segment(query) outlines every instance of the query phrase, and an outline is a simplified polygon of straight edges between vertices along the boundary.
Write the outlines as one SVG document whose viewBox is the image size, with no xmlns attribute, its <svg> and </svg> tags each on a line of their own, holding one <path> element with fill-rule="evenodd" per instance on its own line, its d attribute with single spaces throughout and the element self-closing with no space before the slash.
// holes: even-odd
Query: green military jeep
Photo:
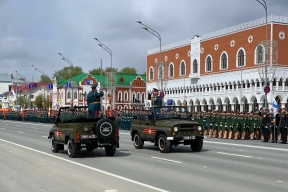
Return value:
<svg viewBox="0 0 288 192">
<path fill-rule="evenodd" d="M 61 150 L 64 150 L 64 145 L 67 145 L 67 150 L 69 157 L 73 158 L 77 156 L 77 152 L 84 148 L 88 151 L 92 151 L 97 148 L 105 148 L 106 156 L 112 156 L 116 153 L 116 148 L 119 148 L 119 130 L 114 117 L 106 118 L 89 118 L 88 115 L 87 107 L 75 107 L 75 111 L 69 111 L 69 107 L 61 107 L 58 112 L 58 116 L 55 122 L 55 125 L 50 129 L 48 139 L 51 139 L 51 148 L 52 152 L 57 153 Z"/>
<path fill-rule="evenodd" d="M 204 131 L 201 124 L 192 121 L 188 116 L 186 108 L 181 106 L 165 106 L 158 108 L 152 108 L 151 111 L 142 112 L 138 115 L 133 117 L 131 129 L 131 137 L 134 144 L 135 148 L 142 149 L 144 145 L 144 141 L 149 141 L 153 143 L 158 147 L 161 153 L 165 153 L 169 152 L 172 146 L 176 146 L 180 144 L 190 145 L 192 150 L 198 152 L 202 150 L 203 144 L 204 135 Z"/>
</svg>

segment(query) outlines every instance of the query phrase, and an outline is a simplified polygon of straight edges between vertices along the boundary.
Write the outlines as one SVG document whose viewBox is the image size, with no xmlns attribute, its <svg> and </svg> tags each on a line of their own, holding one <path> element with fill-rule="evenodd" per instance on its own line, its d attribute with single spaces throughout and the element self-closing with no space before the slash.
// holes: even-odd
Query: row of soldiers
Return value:
<svg viewBox="0 0 288 192">
<path fill-rule="evenodd" d="M 205 130 L 205 134 L 209 137 L 228 139 L 252 139 L 260 139 L 267 143 L 269 139 L 273 141 L 271 142 L 277 142 L 277 140 L 282 140 L 283 145 L 287 143 L 287 131 L 288 123 L 287 112 L 285 108 L 282 108 L 280 112 L 275 115 L 275 117 L 273 113 L 269 113 L 265 107 L 261 112 L 258 111 L 245 113 L 241 112 L 240 113 L 211 111 L 207 112 L 189 114 L 192 119 L 196 122 L 202 124 Z M 278 137 L 281 133 L 281 139 Z M 274 141 L 274 137 L 276 140 Z"/>
</svg>

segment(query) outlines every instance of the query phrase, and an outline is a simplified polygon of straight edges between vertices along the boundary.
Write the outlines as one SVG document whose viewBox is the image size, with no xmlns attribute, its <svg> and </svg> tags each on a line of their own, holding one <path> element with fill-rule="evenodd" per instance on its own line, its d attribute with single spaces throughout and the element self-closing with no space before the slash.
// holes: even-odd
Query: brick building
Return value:
<svg viewBox="0 0 288 192">
<path fill-rule="evenodd" d="M 236 110 L 245 111 L 251 111 L 256 107 L 263 106 L 266 98 L 263 89 L 265 85 L 266 74 L 271 91 L 267 96 L 267 102 L 271 108 L 273 99 L 277 99 L 278 107 L 287 105 L 288 93 L 288 37 L 288 18 L 279 16 L 268 16 L 268 41 L 266 41 L 266 22 L 265 18 L 259 19 L 202 35 L 195 35 L 193 38 L 167 45 L 162 47 L 162 59 L 163 65 L 159 65 L 160 55 L 158 47 L 147 52 L 147 62 L 146 66 L 147 82 L 147 91 L 149 92 L 154 87 L 162 88 L 165 95 L 164 100 L 166 105 L 168 100 L 172 100 L 172 104 L 177 105 L 183 104 L 188 106 L 189 111 L 200 111 L 215 110 L 232 111 Z M 267 74 L 265 71 L 265 64 L 267 67 Z M 145 105 L 149 106 L 148 100 Z"/>
</svg>

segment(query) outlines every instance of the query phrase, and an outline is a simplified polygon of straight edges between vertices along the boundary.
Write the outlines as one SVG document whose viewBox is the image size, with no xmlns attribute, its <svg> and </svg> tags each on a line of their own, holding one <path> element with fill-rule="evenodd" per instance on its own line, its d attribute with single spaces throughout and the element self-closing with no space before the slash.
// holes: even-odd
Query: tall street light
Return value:
<svg viewBox="0 0 288 192">
<path fill-rule="evenodd" d="M 72 62 L 67 58 L 64 56 L 59 52 L 57 53 L 62 57 L 60 58 L 69 64 L 69 65 L 73 67 L 73 62 Z"/>
<path fill-rule="evenodd" d="M 267 10 L 267 5 L 265 1 L 266 0 L 261 0 L 264 2 L 260 2 L 260 0 L 257 0 L 258 4 L 259 3 L 264 7 L 266 15 L 266 35 L 265 50 L 265 77 L 264 82 L 265 80 L 265 86 L 268 85 L 268 79 L 267 75 L 268 71 L 268 25 Z M 265 108 L 267 108 L 267 95 L 265 92 Z"/>
<path fill-rule="evenodd" d="M 111 58 L 110 72 L 111 78 L 112 76 L 112 53 L 111 49 L 110 49 L 100 41 L 99 40 L 98 38 L 94 37 L 93 39 L 97 41 L 99 46 L 105 50 L 105 51 L 109 53 Z M 113 106 L 113 110 L 115 106 L 114 107 L 115 103 L 115 99 L 113 91 L 114 87 L 114 84 L 110 78 L 111 84 L 111 94 L 110 99 L 112 99 L 112 94 L 113 96 L 113 100 L 111 109 Z M 107 103 L 107 99 L 106 97 L 106 101 Z"/>
<path fill-rule="evenodd" d="M 33 68 L 44 76 L 48 76 L 44 73 L 45 72 L 40 69 L 36 67 L 32 64 L 29 65 L 33 67 Z M 45 91 L 45 87 L 44 90 L 44 95 L 45 101 L 47 97 Z"/>
<path fill-rule="evenodd" d="M 160 45 L 160 60 L 161 76 L 161 80 L 160 78 L 161 86 L 160 90 L 162 93 L 163 89 L 163 85 L 164 67 L 162 61 L 162 57 L 161 42 L 161 37 L 159 33 L 153 29 L 142 23 L 141 21 L 137 20 L 135 21 L 140 24 L 141 24 L 143 29 L 147 31 L 159 39 Z"/>
<path fill-rule="evenodd" d="M 15 73 L 16 71 L 16 80 L 18 80 L 17 76 L 19 76 L 23 78 L 26 85 L 26 78 L 16 70 Z M 17 90 L 16 99 L 16 103 L 18 106 L 18 87 L 17 85 Z M 21 97 L 21 94 L 20 95 Z"/>
</svg>

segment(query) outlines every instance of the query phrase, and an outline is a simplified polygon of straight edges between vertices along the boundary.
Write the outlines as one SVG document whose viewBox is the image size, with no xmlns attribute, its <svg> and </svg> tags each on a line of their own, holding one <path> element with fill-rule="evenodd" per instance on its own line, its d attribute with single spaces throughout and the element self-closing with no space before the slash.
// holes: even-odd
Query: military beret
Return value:
<svg viewBox="0 0 288 192">
<path fill-rule="evenodd" d="M 93 89 L 97 87 L 99 85 L 97 83 L 91 86 L 92 90 Z"/>
</svg>

